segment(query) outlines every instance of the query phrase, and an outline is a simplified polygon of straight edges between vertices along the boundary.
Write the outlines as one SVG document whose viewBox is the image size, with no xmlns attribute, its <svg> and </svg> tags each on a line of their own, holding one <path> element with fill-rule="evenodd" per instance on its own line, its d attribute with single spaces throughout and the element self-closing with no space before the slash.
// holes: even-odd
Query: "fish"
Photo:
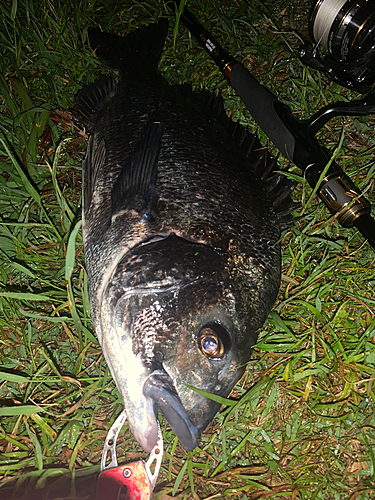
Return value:
<svg viewBox="0 0 375 500">
<path fill-rule="evenodd" d="M 92 322 L 105 358 L 123 401 L 130 429 L 145 452 L 151 452 L 157 441 L 159 409 L 185 449 L 192 451 L 221 406 L 214 396 L 227 397 L 244 372 L 258 335 L 275 301 L 280 286 L 281 266 L 280 236 L 284 223 L 292 211 L 289 195 L 291 188 L 282 175 L 273 173 L 276 161 L 244 127 L 231 121 L 226 115 L 221 97 L 202 92 L 193 92 L 189 85 L 169 85 L 157 69 L 168 32 L 168 21 L 163 17 L 158 22 L 141 27 L 123 37 L 93 28 L 89 30 L 90 45 L 100 62 L 112 72 L 82 88 L 75 97 L 74 116 L 88 131 L 89 139 L 82 167 L 82 229 Z"/>
</svg>

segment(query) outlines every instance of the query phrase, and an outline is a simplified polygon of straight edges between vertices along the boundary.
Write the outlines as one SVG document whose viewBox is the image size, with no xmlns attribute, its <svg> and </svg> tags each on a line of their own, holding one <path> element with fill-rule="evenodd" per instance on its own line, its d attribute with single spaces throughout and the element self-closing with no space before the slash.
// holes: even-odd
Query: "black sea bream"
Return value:
<svg viewBox="0 0 375 500">
<path fill-rule="evenodd" d="M 147 453 L 157 441 L 157 413 L 159 408 L 185 448 L 191 450 L 221 405 L 193 391 L 190 386 L 224 397 L 228 395 L 242 374 L 257 338 L 257 331 L 263 324 L 276 298 L 280 281 L 280 222 L 259 172 L 269 164 L 265 151 L 254 137 L 226 118 L 220 99 L 201 93 L 196 94 L 184 86 L 170 86 L 156 71 L 168 28 L 167 20 L 163 19 L 122 38 L 93 29 L 89 33 L 91 46 L 102 63 L 118 76 L 118 84 L 112 74 L 83 88 L 76 97 L 75 115 L 88 129 L 90 136 L 83 166 L 83 238 L 93 323 L 110 370 L 123 399 L 131 431 Z"/>
</svg>

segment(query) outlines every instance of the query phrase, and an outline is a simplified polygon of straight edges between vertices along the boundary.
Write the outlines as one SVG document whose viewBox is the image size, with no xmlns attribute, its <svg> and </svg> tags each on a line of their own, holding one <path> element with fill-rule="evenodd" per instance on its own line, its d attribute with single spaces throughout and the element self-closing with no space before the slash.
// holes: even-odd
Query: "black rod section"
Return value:
<svg viewBox="0 0 375 500">
<path fill-rule="evenodd" d="M 369 215 L 365 214 L 355 219 L 353 224 L 358 231 L 367 239 L 369 244 L 375 249 L 375 220 Z"/>
<path fill-rule="evenodd" d="M 367 240 L 371 246 L 375 249 L 375 221 L 370 217 L 371 205 L 364 197 L 360 191 L 333 160 L 327 170 L 331 157 L 330 152 L 318 143 L 313 135 L 319 130 L 318 125 L 328 120 L 318 113 L 313 116 L 311 120 L 302 121 L 295 118 L 288 107 L 278 100 L 276 96 L 257 81 L 242 64 L 232 57 L 198 21 L 192 13 L 185 7 L 180 16 L 182 21 L 204 49 L 216 63 L 229 83 L 236 91 L 259 126 L 280 151 L 285 156 L 303 171 L 309 184 L 313 188 L 320 182 L 317 194 L 327 206 L 333 215 L 338 214 L 337 219 L 343 227 L 356 227 Z M 179 1 L 175 0 L 174 3 L 179 10 Z M 336 108 L 331 115 L 338 115 Z M 373 95 L 370 105 L 373 109 Z"/>
</svg>

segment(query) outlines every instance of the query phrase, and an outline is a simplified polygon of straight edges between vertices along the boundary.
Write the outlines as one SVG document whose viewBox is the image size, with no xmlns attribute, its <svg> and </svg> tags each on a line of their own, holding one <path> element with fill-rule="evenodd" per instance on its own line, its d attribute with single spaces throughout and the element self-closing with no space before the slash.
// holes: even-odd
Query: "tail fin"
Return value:
<svg viewBox="0 0 375 500">
<path fill-rule="evenodd" d="M 168 20 L 162 17 L 158 23 L 139 28 L 134 31 L 129 33 L 126 37 L 121 37 L 104 32 L 97 28 L 89 28 L 89 35 L 90 45 L 104 66 L 118 74 L 124 71 L 126 67 L 140 67 L 148 69 L 156 67 L 160 59 L 168 29 Z"/>
</svg>

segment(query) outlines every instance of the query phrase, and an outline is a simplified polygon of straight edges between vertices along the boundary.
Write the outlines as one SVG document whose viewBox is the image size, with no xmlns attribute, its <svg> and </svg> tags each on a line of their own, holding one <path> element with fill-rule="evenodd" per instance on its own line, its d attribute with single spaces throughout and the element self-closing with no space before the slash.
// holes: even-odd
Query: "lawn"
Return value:
<svg viewBox="0 0 375 500">
<path fill-rule="evenodd" d="M 106 73 L 88 46 L 87 27 L 96 25 L 123 36 L 136 27 L 167 16 L 171 24 L 159 70 L 170 83 L 190 83 L 195 90 L 221 91 L 228 114 L 258 134 L 265 145 L 268 141 L 213 63 L 161 0 L 138 1 L 4 0 L 0 6 L 0 349 L 0 499 L 10 498 L 10 489 L 20 486 L 16 498 L 30 498 L 29 487 L 44 493 L 64 482 L 74 496 L 80 481 L 97 474 L 105 435 L 123 406 L 97 342 L 90 319 L 81 230 L 81 165 L 87 142 L 86 130 L 73 121 L 69 109 L 79 88 Z M 343 229 L 315 197 L 300 171 L 281 156 L 278 164 L 299 182 L 292 196 L 303 205 L 295 225 L 283 234 L 283 266 L 280 292 L 244 376 L 193 452 L 185 452 L 162 417 L 161 422 L 165 445 L 164 457 L 154 499 L 252 499 L 281 498 L 295 500 L 369 500 L 375 497 L 375 296 L 375 252 L 354 229 Z M 264 4 L 257 0 L 191 0 L 186 4 L 225 47 L 302 120 L 330 102 L 360 98 L 361 94 L 345 89 L 303 66 L 295 55 L 302 35 L 306 37 L 309 3 L 282 0 Z M 365 117 L 335 118 L 320 131 L 318 140 L 337 155 L 336 161 L 374 204 L 374 117 Z M 125 424 L 118 442 L 118 453 L 122 461 L 145 457 Z"/>
</svg>

